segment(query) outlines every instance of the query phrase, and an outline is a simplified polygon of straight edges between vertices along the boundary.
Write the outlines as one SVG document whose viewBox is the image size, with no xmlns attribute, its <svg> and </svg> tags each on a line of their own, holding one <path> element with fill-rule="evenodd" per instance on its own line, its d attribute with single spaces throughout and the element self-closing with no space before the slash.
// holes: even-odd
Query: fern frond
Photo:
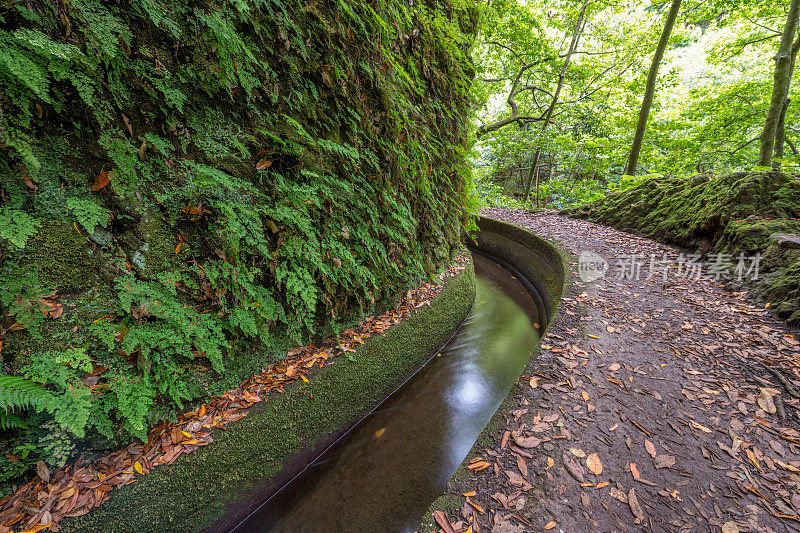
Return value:
<svg viewBox="0 0 800 533">
<path fill-rule="evenodd" d="M 46 390 L 44 386 L 22 377 L 5 375 L 0 375 L 0 410 L 7 411 L 20 408 L 34 408 L 38 410 L 46 409 L 50 408 L 53 398 L 51 393 Z"/>
<path fill-rule="evenodd" d="M 27 423 L 22 419 L 14 414 L 1 410 L 0 411 L 0 430 L 17 429 L 22 429 L 27 427 Z"/>
</svg>

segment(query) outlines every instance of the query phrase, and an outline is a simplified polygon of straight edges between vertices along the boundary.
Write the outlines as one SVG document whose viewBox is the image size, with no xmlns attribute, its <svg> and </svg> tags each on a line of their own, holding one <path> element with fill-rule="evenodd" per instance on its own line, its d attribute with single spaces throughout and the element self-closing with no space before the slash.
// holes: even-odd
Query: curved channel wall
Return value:
<svg viewBox="0 0 800 533">
<path fill-rule="evenodd" d="M 490 257 L 510 270 L 531 291 L 534 298 L 539 300 L 541 319 L 544 323 L 539 331 L 543 334 L 545 329 L 555 316 L 565 286 L 568 254 L 563 253 L 549 242 L 519 227 L 482 216 L 477 222 L 479 231 L 467 238 L 467 246 L 474 252 Z M 417 530 L 422 533 L 439 531 L 439 526 L 432 520 L 433 511 L 443 511 L 449 514 L 457 514 L 463 502 L 455 485 L 458 480 L 465 479 L 471 474 L 467 467 L 470 459 L 492 445 L 496 434 L 504 427 L 507 414 L 512 405 L 511 400 L 515 393 L 513 389 L 480 434 L 467 455 L 448 483 L 446 491 L 432 503 Z M 531 355 L 532 361 L 539 352 L 538 346 Z"/>
<path fill-rule="evenodd" d="M 73 532 L 228 531 L 292 475 L 298 472 L 329 444 L 382 401 L 391 392 L 426 363 L 459 327 L 470 311 L 475 295 L 474 271 L 471 266 L 448 280 L 446 287 L 432 303 L 388 330 L 385 335 L 372 337 L 350 357 L 340 356 L 333 365 L 327 366 L 312 375 L 309 383 L 297 382 L 287 387 L 286 392 L 254 407 L 246 418 L 232 424 L 227 430 L 214 432 L 214 443 L 182 457 L 171 465 L 161 466 L 112 494 L 109 501 L 85 516 L 63 522 L 62 531 Z M 559 302 L 563 286 L 565 267 L 559 252 L 546 241 L 520 228 L 488 218 L 478 218 L 479 231 L 464 240 L 473 252 L 489 257 L 511 270 L 539 301 L 544 328 Z"/>
<path fill-rule="evenodd" d="M 228 531 L 320 453 L 424 365 L 452 336 L 470 312 L 475 296 L 474 270 L 471 265 L 447 280 L 445 288 L 431 303 L 387 330 L 385 334 L 372 336 L 353 354 L 337 356 L 335 362 L 311 374 L 309 383 L 298 381 L 286 387 L 286 393 L 270 396 L 265 403 L 256 404 L 247 417 L 231 424 L 227 430 L 213 432 L 214 443 L 182 456 L 174 464 L 160 466 L 147 475 L 113 493 L 108 501 L 88 514 L 62 523 L 62 532 L 147 533 L 155 532 Z"/>
<path fill-rule="evenodd" d="M 516 276 L 529 290 L 541 308 L 545 323 L 540 325 L 545 328 L 553 314 L 562 295 L 566 269 L 562 255 L 551 243 L 517 226 L 486 217 L 479 217 L 477 221 L 478 231 L 466 238 L 467 245 L 472 251 L 491 258 L 518 275 Z"/>
</svg>

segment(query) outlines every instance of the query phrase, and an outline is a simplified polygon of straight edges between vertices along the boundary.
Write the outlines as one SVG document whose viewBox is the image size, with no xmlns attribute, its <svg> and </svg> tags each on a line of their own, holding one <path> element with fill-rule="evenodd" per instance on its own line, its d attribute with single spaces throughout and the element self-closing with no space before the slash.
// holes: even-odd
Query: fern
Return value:
<svg viewBox="0 0 800 533">
<path fill-rule="evenodd" d="M 0 375 L 0 410 L 7 412 L 12 410 L 32 408 L 39 411 L 52 409 L 54 405 L 53 396 L 43 385 L 22 377 L 6 375 Z"/>
<path fill-rule="evenodd" d="M 67 205 L 77 220 L 86 230 L 90 234 L 94 233 L 98 225 L 104 227 L 108 222 L 111 215 L 110 211 L 102 206 L 93 199 L 82 199 L 71 197 L 66 200 Z"/>
<path fill-rule="evenodd" d="M 16 246 L 20 248 L 24 248 L 28 239 L 36 233 L 38 228 L 41 226 L 41 222 L 25 212 L 15 209 L 6 208 L 0 209 L 0 239 L 4 239 Z"/>
<path fill-rule="evenodd" d="M 6 411 L 0 410 L 0 430 L 19 429 L 23 429 L 29 426 L 23 419 L 16 415 L 12 413 Z"/>
</svg>

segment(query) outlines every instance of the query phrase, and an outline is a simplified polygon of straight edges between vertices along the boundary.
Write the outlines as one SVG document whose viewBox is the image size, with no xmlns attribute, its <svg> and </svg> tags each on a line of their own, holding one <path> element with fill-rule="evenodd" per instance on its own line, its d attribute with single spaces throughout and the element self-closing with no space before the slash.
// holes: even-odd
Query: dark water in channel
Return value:
<svg viewBox="0 0 800 533">
<path fill-rule="evenodd" d="M 478 435 L 489 421 L 523 370 L 540 336 L 533 325 L 539 321 L 536 305 L 524 287 L 499 265 L 476 255 L 477 295 L 471 315 L 439 355 L 334 447 L 263 505 L 235 529 L 236 533 L 253 532 L 333 532 L 414 531 L 431 502 L 443 492 L 449 479 L 469 451 Z"/>
</svg>

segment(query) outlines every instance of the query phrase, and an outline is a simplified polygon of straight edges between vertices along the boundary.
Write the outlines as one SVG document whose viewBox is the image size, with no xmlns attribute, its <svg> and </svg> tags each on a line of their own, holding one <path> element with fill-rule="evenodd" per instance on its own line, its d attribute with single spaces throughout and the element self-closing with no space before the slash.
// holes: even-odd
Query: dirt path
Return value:
<svg viewBox="0 0 800 533">
<path fill-rule="evenodd" d="M 603 255 L 612 267 L 603 279 L 585 284 L 575 277 L 552 328 L 543 341 L 541 357 L 532 361 L 514 394 L 515 406 L 507 413 L 507 427 L 496 434 L 495 445 L 480 455 L 488 465 L 457 485 L 458 492 L 477 491 L 464 506 L 459 517 L 448 517 L 465 528 L 472 519 L 474 531 L 515 532 L 548 530 L 570 532 L 586 531 L 765 532 L 800 531 L 800 402 L 757 361 L 761 359 L 784 366 L 783 375 L 797 378 L 794 369 L 800 362 L 800 345 L 786 326 L 705 276 L 697 281 L 672 276 L 664 283 L 660 273 L 647 281 L 650 255 L 676 260 L 677 250 L 613 229 L 548 213 L 535 215 L 520 211 L 491 209 L 486 215 L 512 222 L 556 242 L 575 255 L 587 249 Z M 617 261 L 635 253 L 645 259 L 640 279 L 618 279 Z"/>
</svg>

